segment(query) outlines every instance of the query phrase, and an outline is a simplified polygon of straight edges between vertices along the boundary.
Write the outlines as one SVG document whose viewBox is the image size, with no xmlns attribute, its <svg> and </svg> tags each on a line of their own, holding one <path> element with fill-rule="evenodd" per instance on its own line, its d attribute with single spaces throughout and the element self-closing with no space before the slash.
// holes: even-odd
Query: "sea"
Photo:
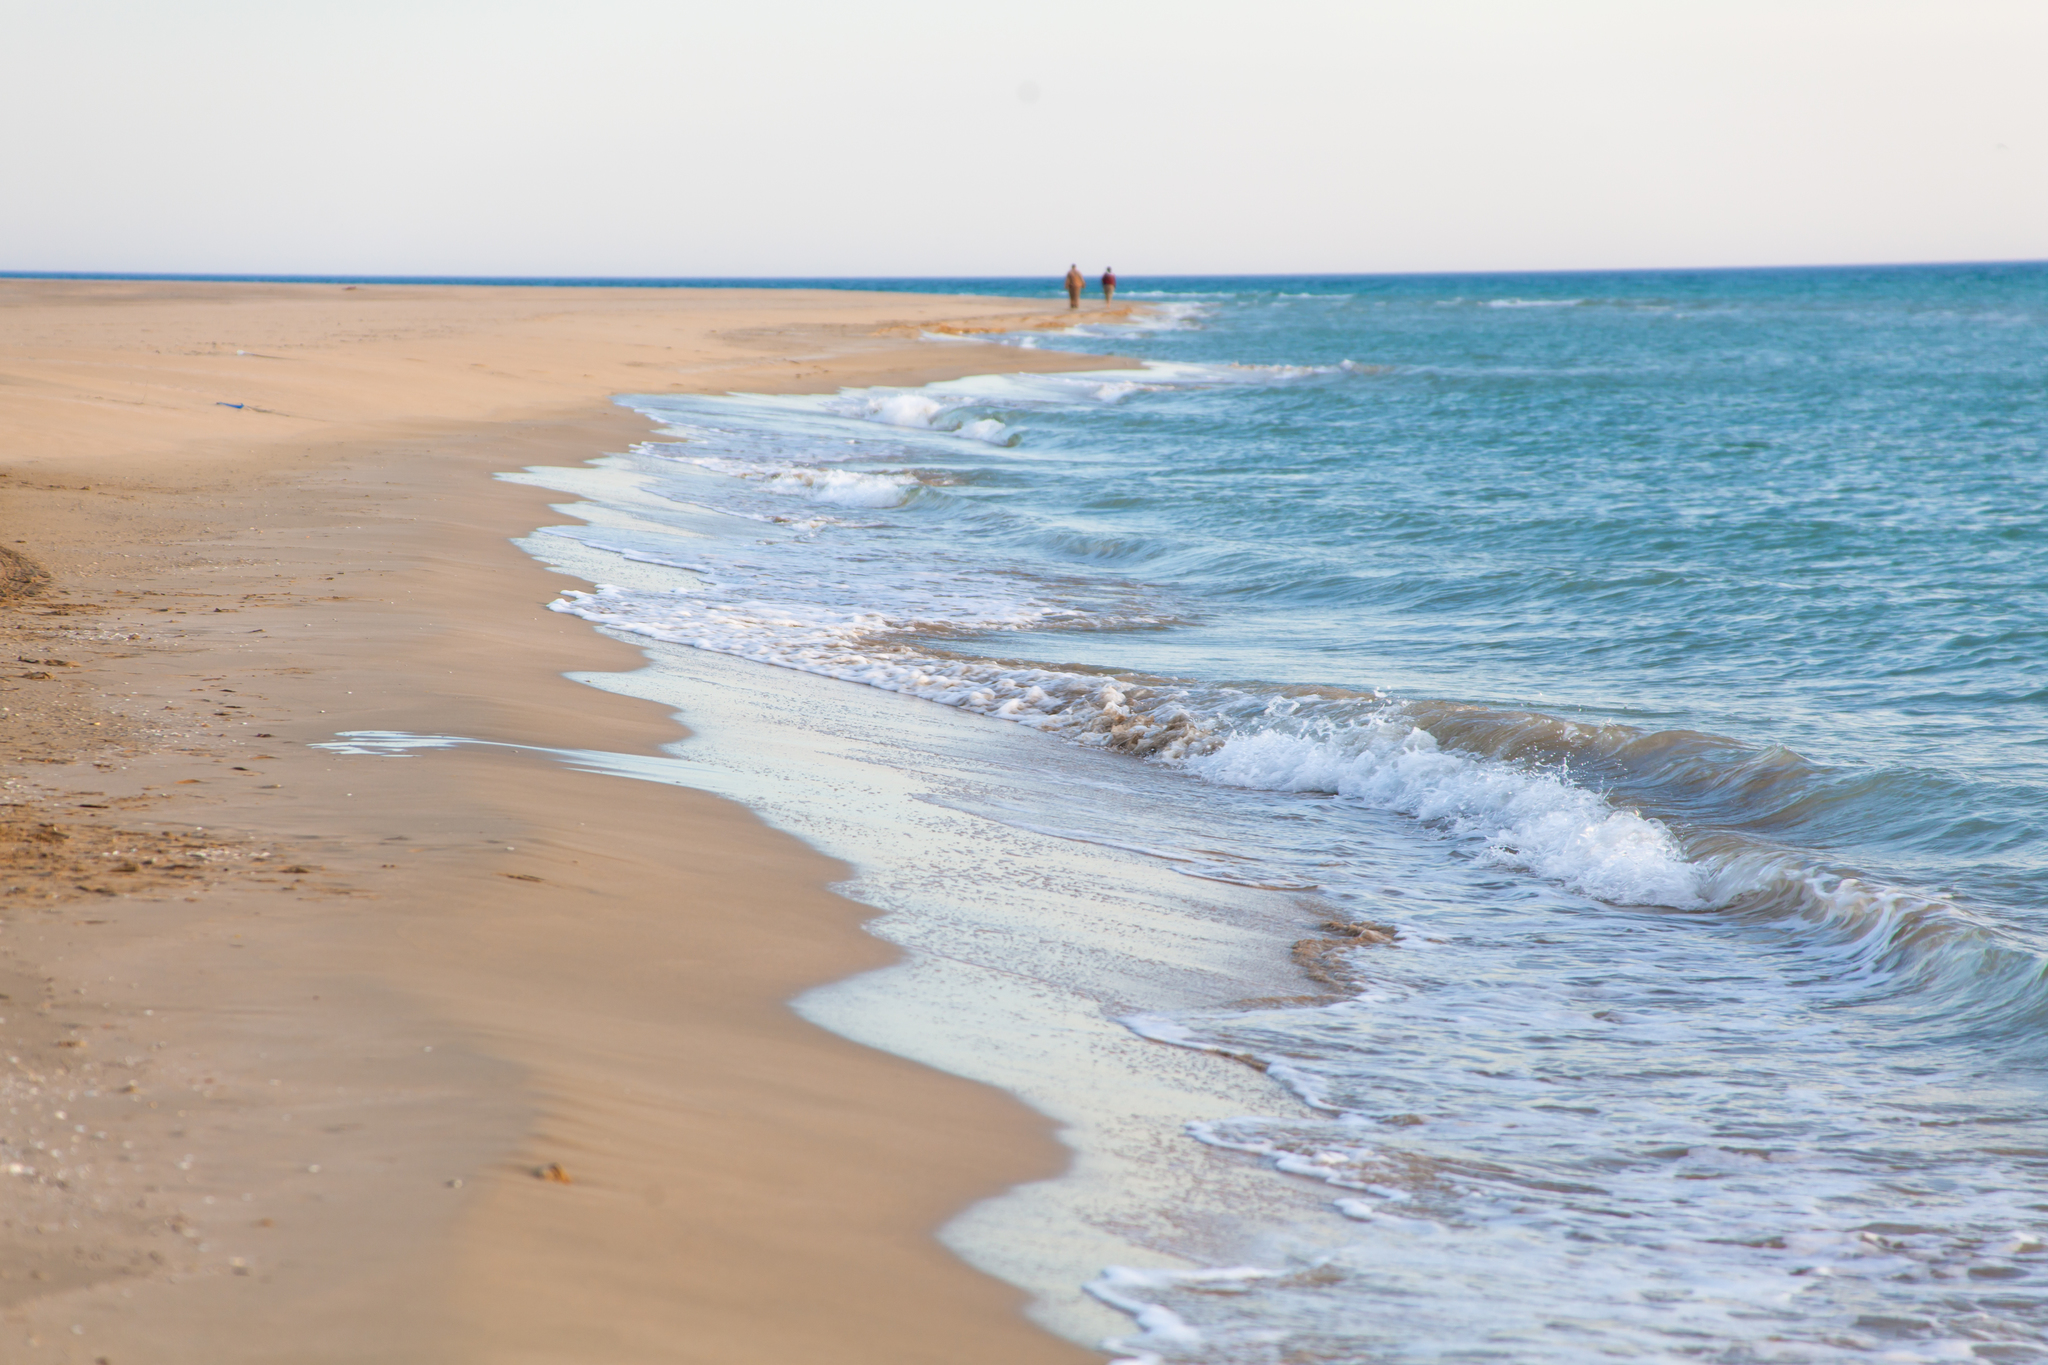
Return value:
<svg viewBox="0 0 2048 1365">
<path fill-rule="evenodd" d="M 645 442 L 586 465 L 512 474 L 567 493 L 566 518 L 523 543 L 578 580 L 554 605 L 648 649 L 648 670 L 587 681 L 668 701 L 692 729 L 666 778 L 726 791 L 842 859 L 906 963 L 797 1003 L 824 1025 L 1012 1090 L 1063 1126 L 1075 1171 L 969 1212 L 946 1236 L 968 1258 L 1025 1286 L 1047 1325 L 1132 1360 L 1161 1363 L 2048 1360 L 2048 265 L 2020 265 L 1386 277 L 1126 278 L 1141 316 L 998 338 L 1014 346 L 1129 356 L 1110 368 L 797 396 L 621 395 L 650 425 Z M 810 283 L 1056 297 L 1056 279 Z"/>
</svg>

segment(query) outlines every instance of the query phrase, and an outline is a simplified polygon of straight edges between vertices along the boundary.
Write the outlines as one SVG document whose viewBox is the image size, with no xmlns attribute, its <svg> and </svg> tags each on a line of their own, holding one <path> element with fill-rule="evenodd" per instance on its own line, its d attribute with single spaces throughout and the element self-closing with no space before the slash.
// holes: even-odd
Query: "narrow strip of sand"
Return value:
<svg viewBox="0 0 2048 1365">
<path fill-rule="evenodd" d="M 930 1234 L 974 1199 L 1060 1169 L 1064 1155 L 1041 1120 L 1006 1095 L 857 1046 L 797 1020 L 784 1003 L 801 989 L 885 962 L 891 950 L 860 931 L 866 911 L 824 889 L 843 869 L 707 794 L 583 773 L 515 749 L 466 748 L 426 762 L 343 757 L 308 747 L 349 729 L 452 733 L 510 744 L 648 752 L 679 735 L 660 708 L 565 681 L 564 669 L 632 668 L 637 653 L 544 606 L 563 585 L 508 542 L 554 517 L 541 490 L 491 479 L 495 471 L 595 457 L 647 434 L 608 397 L 624 391 L 811 391 L 1007 370 L 1097 368 L 1105 359 L 918 337 L 923 328 L 1049 323 L 1046 307 L 1017 301 L 829 292 L 0 281 L 0 834 L 0 1342 L 9 1361 L 1028 1362 L 1093 1358 L 1025 1323 L 1014 1291 L 956 1262 Z"/>
</svg>

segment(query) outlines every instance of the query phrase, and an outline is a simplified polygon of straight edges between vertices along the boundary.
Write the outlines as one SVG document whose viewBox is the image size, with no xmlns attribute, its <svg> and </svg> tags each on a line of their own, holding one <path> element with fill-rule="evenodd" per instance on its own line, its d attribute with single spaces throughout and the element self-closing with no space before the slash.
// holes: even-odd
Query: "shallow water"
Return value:
<svg viewBox="0 0 2048 1365">
<path fill-rule="evenodd" d="M 1167 282 L 1154 325 L 1114 332 L 1115 348 L 1152 362 L 1131 373 L 1000 377 L 815 398 L 631 398 L 663 431 L 577 485 L 588 524 L 550 528 L 583 573 L 618 565 L 612 585 L 559 604 L 615 631 L 881 688 L 1004 720 L 1149 774 L 1144 798 L 1014 757 L 1017 793 L 968 812 L 984 822 L 1133 853 L 1189 881 L 1304 898 L 1334 922 L 1298 951 L 1326 992 L 1295 1004 L 1147 1006 L 1121 1020 L 1134 1036 L 1257 1062 L 1274 1088 L 1272 1110 L 1192 1123 L 1186 1160 L 1222 1153 L 1296 1193 L 1227 1237 L 1243 1264 L 1103 1269 L 1092 1291 L 1133 1318 L 1124 1348 L 1174 1361 L 2038 1359 L 2048 1355 L 2048 1125 L 2041 1113 L 2048 929 L 2047 268 Z"/>
</svg>

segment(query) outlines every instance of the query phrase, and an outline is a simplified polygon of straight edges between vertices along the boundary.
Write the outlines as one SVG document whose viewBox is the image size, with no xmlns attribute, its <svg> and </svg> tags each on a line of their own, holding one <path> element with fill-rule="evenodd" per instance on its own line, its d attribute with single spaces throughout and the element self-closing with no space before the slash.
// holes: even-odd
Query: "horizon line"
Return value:
<svg viewBox="0 0 2048 1365">
<path fill-rule="evenodd" d="M 988 282 L 1010 283 L 1045 279 L 1055 291 L 1064 272 L 970 275 L 651 275 L 489 274 L 485 275 L 310 272 L 131 271 L 111 270 L 0 270 L 0 279 L 266 283 L 493 285 L 521 287 L 565 286 L 678 288 L 753 285 L 827 285 L 847 283 Z M 1463 270 L 1186 272 L 1126 273 L 1126 279 L 1207 280 L 1300 280 L 1689 275 L 1759 273 L 1885 271 L 2048 266 L 2048 257 L 1930 261 L 1807 264 Z"/>
</svg>

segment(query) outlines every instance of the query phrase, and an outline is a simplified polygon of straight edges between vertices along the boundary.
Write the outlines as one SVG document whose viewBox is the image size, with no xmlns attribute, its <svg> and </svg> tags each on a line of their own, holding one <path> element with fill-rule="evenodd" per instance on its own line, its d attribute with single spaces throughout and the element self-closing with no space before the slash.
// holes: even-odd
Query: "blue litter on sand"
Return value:
<svg viewBox="0 0 2048 1365">
<path fill-rule="evenodd" d="M 216 400 L 216 405 L 239 409 L 243 409 L 246 405 L 242 403 L 229 403 L 224 401 Z"/>
</svg>

